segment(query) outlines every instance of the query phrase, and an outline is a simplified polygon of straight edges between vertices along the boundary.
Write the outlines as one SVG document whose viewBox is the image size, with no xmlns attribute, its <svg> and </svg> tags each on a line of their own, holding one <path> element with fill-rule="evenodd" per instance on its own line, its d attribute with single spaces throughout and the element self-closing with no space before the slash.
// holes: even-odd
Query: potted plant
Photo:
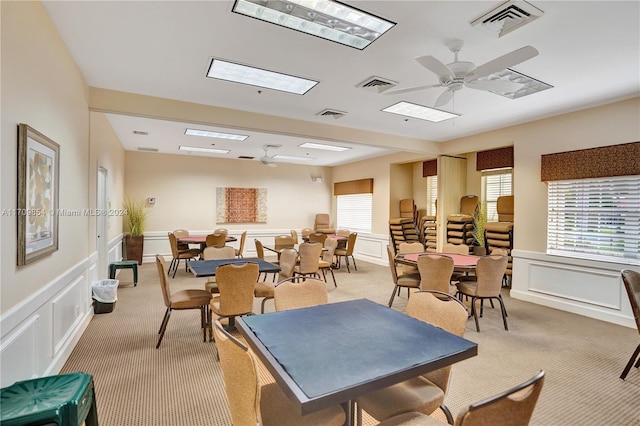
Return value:
<svg viewBox="0 0 640 426">
<path fill-rule="evenodd" d="M 130 199 L 126 199 L 123 206 L 127 213 L 125 222 L 127 227 L 128 232 L 125 236 L 125 255 L 127 260 L 137 260 L 139 265 L 142 264 L 144 240 L 144 232 L 146 224 L 147 212 L 144 201 L 135 201 Z"/>
<path fill-rule="evenodd" d="M 472 233 L 475 240 L 473 250 L 475 255 L 486 255 L 485 227 L 487 220 L 487 208 L 486 204 L 480 201 L 476 207 L 474 211 L 473 217 L 474 223 L 474 229 Z"/>
</svg>

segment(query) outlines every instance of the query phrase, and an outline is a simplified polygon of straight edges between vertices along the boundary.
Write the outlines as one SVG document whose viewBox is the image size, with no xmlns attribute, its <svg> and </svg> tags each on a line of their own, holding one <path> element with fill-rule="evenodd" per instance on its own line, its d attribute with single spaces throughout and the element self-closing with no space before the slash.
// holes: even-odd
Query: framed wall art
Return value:
<svg viewBox="0 0 640 426">
<path fill-rule="evenodd" d="M 59 145 L 44 135 L 25 124 L 18 124 L 18 177 L 17 224 L 18 228 L 17 255 L 17 265 L 24 265 L 58 250 L 58 219 L 59 175 Z"/>
<path fill-rule="evenodd" d="M 216 190 L 216 223 L 267 223 L 267 188 L 242 188 L 218 187 Z"/>
</svg>

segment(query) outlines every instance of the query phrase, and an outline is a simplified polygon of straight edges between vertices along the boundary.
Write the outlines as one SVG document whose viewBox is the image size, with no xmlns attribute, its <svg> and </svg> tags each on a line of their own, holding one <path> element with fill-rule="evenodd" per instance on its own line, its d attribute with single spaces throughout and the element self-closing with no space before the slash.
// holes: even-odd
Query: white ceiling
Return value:
<svg viewBox="0 0 640 426">
<path fill-rule="evenodd" d="M 498 5 L 501 1 L 347 1 L 351 5 L 398 23 L 389 32 L 362 51 L 230 12 L 234 1 L 43 1 L 45 7 L 90 86 L 264 114 L 439 142 L 624 99 L 640 96 L 640 1 L 531 1 L 545 13 L 542 17 L 500 38 L 486 30 L 469 23 Z M 429 54 L 448 64 L 454 57 L 445 44 L 454 38 L 465 41 L 459 59 L 480 65 L 527 44 L 539 50 L 539 55 L 512 68 L 555 87 L 514 101 L 492 93 L 465 88 L 457 92 L 453 102 L 442 108 L 457 113 L 462 117 L 438 123 L 403 118 L 380 110 L 401 100 L 431 106 L 443 89 L 438 88 L 397 95 L 382 95 L 356 86 L 373 75 L 398 82 L 398 88 L 439 83 L 436 76 L 412 58 Z M 233 148 L 228 157 L 246 156 L 262 157 L 264 144 L 284 145 L 268 154 L 308 155 L 317 159 L 300 164 L 334 165 L 393 152 L 394 148 L 370 147 L 333 140 L 326 143 L 354 148 L 344 153 L 297 149 L 307 138 L 242 130 L 250 136 L 244 143 L 183 135 L 185 128 L 193 125 L 109 114 L 109 119 L 127 151 L 147 146 L 178 155 L 179 144 Z M 320 81 L 318 85 L 302 96 L 248 86 L 204 77 L 212 57 Z M 316 115 L 327 107 L 348 113 L 337 120 Z M 202 129 L 238 133 L 233 129 L 197 126 Z M 133 135 L 133 130 L 150 132 L 148 136 Z"/>
</svg>

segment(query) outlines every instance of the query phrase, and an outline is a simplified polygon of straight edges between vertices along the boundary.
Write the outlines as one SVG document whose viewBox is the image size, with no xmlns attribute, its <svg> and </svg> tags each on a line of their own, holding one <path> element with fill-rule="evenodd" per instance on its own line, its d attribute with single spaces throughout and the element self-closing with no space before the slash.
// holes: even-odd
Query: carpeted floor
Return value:
<svg viewBox="0 0 640 426">
<path fill-rule="evenodd" d="M 503 295 L 508 312 L 509 332 L 503 329 L 499 309 L 485 309 L 485 315 L 480 320 L 481 332 L 477 333 L 472 319 L 468 322 L 465 337 L 479 344 L 479 355 L 454 365 L 446 403 L 454 415 L 466 405 L 497 393 L 529 378 L 542 368 L 546 373 L 545 384 L 532 419 L 531 425 L 583 425 L 604 426 L 640 425 L 640 370 L 632 369 L 625 382 L 619 379 L 619 375 L 638 342 L 638 334 L 635 330 L 512 299 L 505 288 Z M 215 359 L 216 351 L 213 343 L 203 343 L 198 311 L 176 311 L 172 315 L 160 349 L 154 349 L 164 309 L 155 263 L 141 265 L 138 287 L 133 288 L 130 270 L 120 270 L 118 296 L 114 311 L 94 317 L 61 372 L 82 371 L 94 375 L 100 425 L 105 426 L 151 426 L 230 425 L 220 368 Z M 338 289 L 328 284 L 330 302 L 364 297 L 386 305 L 392 289 L 388 268 L 358 261 L 358 270 L 348 274 L 345 268 L 336 272 Z M 171 281 L 172 291 L 185 288 L 203 288 L 204 279 L 195 278 L 182 267 Z M 394 303 L 394 309 L 403 310 L 406 304 L 406 291 Z M 273 303 L 269 300 L 266 311 L 273 311 Z M 332 362 L 331 354 L 327 352 L 326 363 Z M 253 312 L 259 312 L 259 299 Z"/>
</svg>

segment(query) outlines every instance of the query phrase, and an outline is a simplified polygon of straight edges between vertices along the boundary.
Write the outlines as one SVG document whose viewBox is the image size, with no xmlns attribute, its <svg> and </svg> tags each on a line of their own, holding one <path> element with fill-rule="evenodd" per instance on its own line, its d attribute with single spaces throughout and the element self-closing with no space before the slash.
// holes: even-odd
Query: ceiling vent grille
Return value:
<svg viewBox="0 0 640 426">
<path fill-rule="evenodd" d="M 341 118 L 347 114 L 346 112 L 341 111 L 333 109 L 325 109 L 316 114 L 316 115 L 324 117 L 328 117 L 332 118 L 337 119 Z"/>
<path fill-rule="evenodd" d="M 157 148 L 145 147 L 138 147 L 137 149 L 138 151 L 153 152 L 158 152 L 158 150 Z"/>
<path fill-rule="evenodd" d="M 523 0 L 510 0 L 485 14 L 471 22 L 472 26 L 480 25 L 481 27 L 485 28 L 501 37 L 516 29 L 521 27 L 529 23 L 542 16 L 544 12 L 531 4 Z"/>
<path fill-rule="evenodd" d="M 238 155 L 238 159 L 248 159 L 250 160 L 256 158 L 252 156 L 241 156 L 243 155 L 239 156 Z"/>
<path fill-rule="evenodd" d="M 138 135 L 148 135 L 148 132 L 144 131 L 141 131 L 133 130 L 133 134 Z"/>
<path fill-rule="evenodd" d="M 375 76 L 373 76 L 360 83 L 356 86 L 363 89 L 376 92 L 381 93 L 397 85 L 397 82 L 388 79 Z"/>
</svg>

